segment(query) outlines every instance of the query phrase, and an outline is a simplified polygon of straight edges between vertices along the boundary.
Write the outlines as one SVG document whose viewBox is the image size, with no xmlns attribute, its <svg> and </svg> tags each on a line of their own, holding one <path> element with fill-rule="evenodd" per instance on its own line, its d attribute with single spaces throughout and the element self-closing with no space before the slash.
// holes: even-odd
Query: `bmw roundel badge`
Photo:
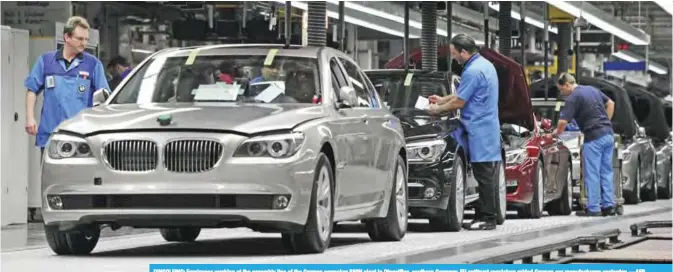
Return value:
<svg viewBox="0 0 673 272">
<path fill-rule="evenodd" d="M 86 86 L 84 84 L 80 84 L 78 89 L 80 93 L 82 93 L 86 91 Z"/>
</svg>

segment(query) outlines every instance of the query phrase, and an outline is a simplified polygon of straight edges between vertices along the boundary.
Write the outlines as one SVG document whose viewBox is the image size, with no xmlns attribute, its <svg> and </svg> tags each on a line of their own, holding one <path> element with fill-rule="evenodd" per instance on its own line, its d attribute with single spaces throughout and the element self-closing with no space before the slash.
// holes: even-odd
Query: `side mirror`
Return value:
<svg viewBox="0 0 673 272">
<path fill-rule="evenodd" d="M 552 130 L 552 123 L 550 119 L 543 119 L 541 122 L 541 127 L 543 131 L 548 132 Z"/>
<path fill-rule="evenodd" d="M 95 90 L 93 97 L 93 107 L 98 106 L 103 103 L 108 99 L 109 95 L 109 91 L 106 89 L 100 89 L 96 91 Z"/>
<path fill-rule="evenodd" d="M 353 87 L 347 86 L 345 86 L 340 88 L 339 93 L 340 104 L 340 108 L 350 108 L 355 106 L 358 102 L 358 98 L 355 91 Z"/>
</svg>

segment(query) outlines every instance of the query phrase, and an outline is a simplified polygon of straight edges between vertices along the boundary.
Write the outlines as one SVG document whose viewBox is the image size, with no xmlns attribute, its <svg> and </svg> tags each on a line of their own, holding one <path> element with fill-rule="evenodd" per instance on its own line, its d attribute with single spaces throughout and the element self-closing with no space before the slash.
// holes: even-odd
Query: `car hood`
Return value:
<svg viewBox="0 0 673 272">
<path fill-rule="evenodd" d="M 228 131 L 246 134 L 253 134 L 267 131 L 282 130 L 288 130 L 304 122 L 325 117 L 325 112 L 321 106 L 309 104 L 302 105 L 296 104 L 246 104 L 224 103 L 172 103 L 168 104 L 147 104 L 143 105 L 129 104 L 106 105 L 88 109 L 63 123 L 58 130 L 65 130 L 84 135 L 99 132 L 129 130 L 186 129 L 184 130 L 215 130 Z M 159 116 L 170 116 L 172 123 L 163 127 L 158 121 Z"/>
<path fill-rule="evenodd" d="M 530 89 L 527 83 L 524 67 L 514 60 L 488 48 L 481 48 L 480 54 L 495 65 L 498 74 L 500 87 L 499 115 L 502 123 L 507 123 L 519 125 L 532 130 L 535 124 L 533 117 L 533 112 L 530 97 Z M 392 59 L 383 66 L 387 69 L 404 69 L 404 56 L 401 55 Z M 420 48 L 416 48 L 409 51 L 409 56 L 413 63 L 422 64 L 422 53 Z M 450 56 L 449 44 L 438 47 L 438 59 L 443 60 Z M 463 68 L 453 64 L 452 71 L 460 75 L 462 71 L 455 70 Z"/>
</svg>

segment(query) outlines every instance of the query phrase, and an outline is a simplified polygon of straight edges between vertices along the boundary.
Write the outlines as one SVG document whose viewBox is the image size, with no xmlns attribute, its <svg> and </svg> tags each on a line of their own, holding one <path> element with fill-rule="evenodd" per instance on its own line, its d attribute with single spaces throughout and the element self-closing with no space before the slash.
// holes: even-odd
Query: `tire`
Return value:
<svg viewBox="0 0 673 272">
<path fill-rule="evenodd" d="M 297 233 L 282 233 L 282 239 L 283 243 L 292 253 L 301 254 L 322 253 L 329 248 L 334 222 L 334 177 L 332 165 L 324 153 L 320 153 L 316 167 L 313 186 L 311 195 L 309 211 L 306 223 L 301 231 Z M 322 209 L 317 206 L 324 205 Z"/>
<path fill-rule="evenodd" d="M 69 231 L 60 231 L 58 227 L 45 225 L 44 228 L 47 242 L 52 251 L 58 255 L 85 255 L 91 253 L 97 244 L 100 237 L 100 230 L 97 226 L 83 227 L 77 230 Z"/>
<path fill-rule="evenodd" d="M 498 176 L 498 195 L 497 193 L 498 198 L 496 204 L 496 211 L 497 209 L 496 218 L 496 225 L 502 225 L 506 221 L 507 203 L 506 195 L 507 193 L 505 171 L 505 159 L 500 164 L 500 168 Z"/>
<path fill-rule="evenodd" d="M 366 221 L 366 227 L 369 237 L 374 241 L 401 241 L 404 237 L 407 231 L 409 210 L 408 207 L 408 194 L 407 175 L 406 164 L 401 156 L 398 155 L 393 179 L 393 183 L 389 205 L 387 214 L 385 218 Z"/>
<path fill-rule="evenodd" d="M 541 217 L 543 212 L 544 206 L 544 189 L 545 177 L 543 168 L 543 164 L 542 160 L 538 159 L 536 171 L 536 177 L 533 188 L 534 192 L 533 197 L 530 203 L 525 205 L 517 211 L 520 218 L 531 218 L 536 219 Z"/>
<path fill-rule="evenodd" d="M 466 180 L 465 165 L 461 156 L 456 156 L 454 163 L 454 171 L 452 171 L 451 178 L 452 181 L 449 190 L 450 197 L 446 209 L 442 211 L 440 215 L 429 219 L 430 226 L 433 231 L 452 231 L 450 232 L 460 231 L 462 227 L 462 222 L 464 217 L 465 195 L 465 184 Z"/>
<path fill-rule="evenodd" d="M 673 179 L 671 174 L 672 170 L 670 166 L 672 162 L 669 161 L 669 163 L 668 172 L 664 174 L 666 176 L 662 177 L 666 180 L 665 181 L 663 190 L 658 190 L 658 195 L 660 199 L 671 199 L 673 195 L 673 188 L 672 183 L 671 185 Z"/>
<path fill-rule="evenodd" d="M 550 215 L 570 215 L 572 212 L 573 198 L 572 189 L 573 185 L 572 178 L 572 170 L 570 167 L 568 170 L 566 181 L 560 198 L 553 201 L 549 204 L 549 209 L 548 211 Z"/>
<path fill-rule="evenodd" d="M 636 181 L 633 186 L 634 186 L 630 192 L 627 191 L 624 195 L 626 205 L 627 204 L 629 204 L 634 205 L 640 203 L 640 194 L 641 174 L 640 163 L 639 161 L 637 169 L 636 167 L 636 173 L 635 175 Z"/>
<path fill-rule="evenodd" d="M 171 242 L 191 242 L 195 241 L 200 234 L 201 229 L 193 227 L 183 227 L 181 228 L 164 228 L 160 229 L 160 234 L 166 241 Z"/>
</svg>

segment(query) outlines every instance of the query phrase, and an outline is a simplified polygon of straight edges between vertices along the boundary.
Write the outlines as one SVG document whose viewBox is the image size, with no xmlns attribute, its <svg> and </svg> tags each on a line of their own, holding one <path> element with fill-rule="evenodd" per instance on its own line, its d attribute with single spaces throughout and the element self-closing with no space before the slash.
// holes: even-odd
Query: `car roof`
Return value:
<svg viewBox="0 0 673 272">
<path fill-rule="evenodd" d="M 194 53 L 195 53 L 199 56 L 216 56 L 239 55 L 267 55 L 270 49 L 279 49 L 275 55 L 295 57 L 317 58 L 319 53 L 323 50 L 332 48 L 323 47 L 292 45 L 287 48 L 281 44 L 221 44 L 219 45 L 208 45 L 165 49 L 156 53 L 153 57 L 162 57 L 166 56 L 175 57 L 187 57 Z"/>
<path fill-rule="evenodd" d="M 407 70 L 403 69 L 368 69 L 363 71 L 368 75 L 404 75 L 408 73 L 412 73 L 416 76 L 421 76 L 438 77 L 445 78 L 452 73 L 445 71 L 431 71 L 416 69 L 411 69 Z"/>
</svg>

